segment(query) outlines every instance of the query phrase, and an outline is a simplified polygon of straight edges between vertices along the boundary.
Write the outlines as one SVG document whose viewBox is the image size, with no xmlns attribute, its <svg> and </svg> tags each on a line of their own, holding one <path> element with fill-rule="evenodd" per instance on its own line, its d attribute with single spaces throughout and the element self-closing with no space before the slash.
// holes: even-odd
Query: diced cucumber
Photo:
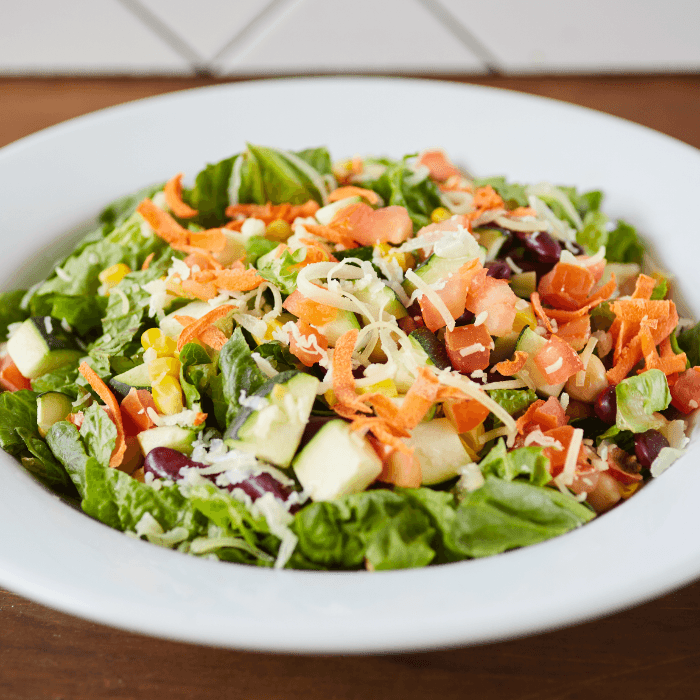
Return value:
<svg viewBox="0 0 700 700">
<path fill-rule="evenodd" d="M 362 198 L 359 196 L 351 196 L 332 203 L 321 208 L 316 211 L 315 217 L 320 224 L 325 225 L 330 224 L 335 215 L 339 210 L 352 204 L 361 202 Z"/>
<path fill-rule="evenodd" d="M 441 257 L 433 254 L 420 266 L 415 269 L 415 274 L 421 278 L 426 284 L 433 284 L 441 280 L 446 279 L 451 275 L 456 273 L 465 264 L 470 262 L 475 258 L 472 256 L 468 256 L 453 258 Z M 402 286 L 409 297 L 416 289 L 415 285 L 409 280 L 405 280 Z"/>
<path fill-rule="evenodd" d="M 536 271 L 529 271 L 516 274 L 512 276 L 509 282 L 512 290 L 518 297 L 529 300 L 531 296 L 537 289 Z"/>
<path fill-rule="evenodd" d="M 546 397 L 552 396 L 557 397 L 561 392 L 564 386 L 564 382 L 554 385 L 548 384 L 544 376 L 534 363 L 534 356 L 540 351 L 547 341 L 527 326 L 522 331 L 516 343 L 515 349 L 528 353 L 528 357 L 523 368 L 514 375 L 534 387 L 535 391 L 539 394 Z"/>
<path fill-rule="evenodd" d="M 502 246 L 507 241 L 507 237 L 500 229 L 486 228 L 481 228 L 474 231 L 474 235 L 477 239 L 479 243 L 485 250 L 485 261 L 493 261 L 496 257 Z"/>
<path fill-rule="evenodd" d="M 450 361 L 445 346 L 438 340 L 436 335 L 426 327 L 421 327 L 414 330 L 409 334 L 409 338 L 418 343 L 420 347 L 424 350 L 432 364 L 442 370 L 451 366 Z"/>
<path fill-rule="evenodd" d="M 272 378 L 249 398 L 249 406 L 241 408 L 224 435 L 226 444 L 233 448 L 252 453 L 258 458 L 284 468 L 289 466 L 298 447 L 316 397 L 316 390 L 320 381 L 311 375 L 293 370 L 281 373 Z"/>
<path fill-rule="evenodd" d="M 361 492 L 378 477 L 382 469 L 381 461 L 367 440 L 356 432 L 351 431 L 348 423 L 341 420 L 332 420 L 325 424 L 300 452 L 294 461 L 293 466 L 296 475 L 304 490 L 315 501 L 333 500 L 349 494 Z"/>
<path fill-rule="evenodd" d="M 359 301 L 368 306 L 375 319 L 379 320 L 379 315 L 381 308 L 387 314 L 397 319 L 404 318 L 407 314 L 407 310 L 400 301 L 394 290 L 379 281 L 375 281 L 367 286 L 362 286 L 357 282 L 354 283 L 351 292 Z"/>
<path fill-rule="evenodd" d="M 395 358 L 397 361 L 397 368 L 394 380 L 397 390 L 400 394 L 405 394 L 415 382 L 416 376 L 411 370 L 415 365 L 419 368 L 434 364 L 428 354 L 416 338 L 409 335 L 409 340 L 411 345 L 410 350 L 401 346 Z"/>
<path fill-rule="evenodd" d="M 490 354 L 489 363 L 494 364 L 511 358 L 516 348 L 516 343 L 521 334 L 516 331 L 514 331 L 504 336 L 493 338 L 494 347 Z"/>
<path fill-rule="evenodd" d="M 52 391 L 41 393 L 37 398 L 37 425 L 40 436 L 45 437 L 48 431 L 55 423 L 65 420 L 69 414 L 73 411 L 72 401 L 70 397 L 60 392 Z"/>
<path fill-rule="evenodd" d="M 429 485 L 437 484 L 458 475 L 461 467 L 472 462 L 456 430 L 448 418 L 438 418 L 427 422 L 419 423 L 412 431 L 411 437 L 406 439 L 407 444 L 415 449 L 414 454 L 420 464 L 422 476 L 422 484 Z"/>
<path fill-rule="evenodd" d="M 78 347 L 75 338 L 61 328 L 58 321 L 49 316 L 40 316 L 26 319 L 8 341 L 7 348 L 8 353 L 22 375 L 30 379 L 34 379 L 46 373 L 68 364 L 73 363 L 84 354 Z"/>
<path fill-rule="evenodd" d="M 349 310 L 338 309 L 336 318 L 325 324 L 316 327 L 324 335 L 328 342 L 329 346 L 333 347 L 340 337 L 350 330 L 356 329 L 360 330 L 360 325 L 355 314 Z"/>
<path fill-rule="evenodd" d="M 122 396 L 126 396 L 132 388 L 151 391 L 152 387 L 148 371 L 148 366 L 144 363 L 133 368 L 110 379 L 109 383 L 112 388 L 116 392 Z"/>
<path fill-rule="evenodd" d="M 198 431 L 177 426 L 160 426 L 139 432 L 137 438 L 143 454 L 145 456 L 153 449 L 157 447 L 167 447 L 176 450 L 185 454 L 190 455 L 193 449 L 192 445 L 197 435 Z"/>
</svg>

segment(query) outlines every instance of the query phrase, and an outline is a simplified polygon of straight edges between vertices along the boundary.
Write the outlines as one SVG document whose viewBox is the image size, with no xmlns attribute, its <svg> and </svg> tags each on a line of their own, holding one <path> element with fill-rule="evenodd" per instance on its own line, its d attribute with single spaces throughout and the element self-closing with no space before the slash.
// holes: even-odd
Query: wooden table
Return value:
<svg viewBox="0 0 700 700">
<path fill-rule="evenodd" d="M 120 631 L 74 618 L 0 590 L 0 697 L 6 700 L 186 699 L 199 698 L 266 700 L 303 698 L 309 700 L 455 698 L 531 700 L 668 699 L 699 698 L 700 651 L 700 581 L 653 602 L 604 619 L 533 637 L 473 648 L 384 656 L 336 657 L 293 657 L 222 650 L 159 640 Z M 700 147 L 700 75 L 652 77 L 626 76 L 605 77 L 469 78 L 463 81 L 512 89 L 569 101 L 628 118 Z M 210 79 L 8 79 L 0 80 L 0 146 L 44 127 L 87 112 L 141 97 L 218 82 Z"/>
</svg>

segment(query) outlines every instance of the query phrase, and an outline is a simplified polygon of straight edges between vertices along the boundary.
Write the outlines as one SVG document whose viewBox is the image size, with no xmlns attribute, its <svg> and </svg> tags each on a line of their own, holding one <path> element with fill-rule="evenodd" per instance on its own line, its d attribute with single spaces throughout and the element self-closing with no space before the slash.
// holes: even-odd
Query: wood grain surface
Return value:
<svg viewBox="0 0 700 700">
<path fill-rule="evenodd" d="M 531 637 L 478 647 L 385 656 L 301 657 L 222 650 L 149 638 L 70 617 L 0 589 L 0 699 L 5 700 L 130 700 L 210 698 L 252 700 L 317 700 L 451 698 L 534 700 L 660 700 L 688 700 L 700 697 L 700 581 L 652 602 L 603 619 Z M 459 81 L 494 86 L 565 100 L 630 119 L 700 148 L 700 75 L 654 76 L 467 78 Z M 130 79 L 0 79 L 0 147 L 40 129 L 90 111 L 157 94 L 221 82 L 213 79 Z"/>
</svg>

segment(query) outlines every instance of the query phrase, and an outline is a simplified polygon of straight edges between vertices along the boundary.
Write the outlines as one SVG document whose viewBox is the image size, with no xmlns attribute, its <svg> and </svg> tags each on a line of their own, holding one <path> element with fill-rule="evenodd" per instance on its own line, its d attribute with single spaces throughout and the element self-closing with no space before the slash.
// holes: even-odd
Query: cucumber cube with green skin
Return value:
<svg viewBox="0 0 700 700">
<path fill-rule="evenodd" d="M 145 457 L 150 451 L 158 447 L 167 447 L 189 455 L 193 452 L 193 443 L 197 435 L 197 430 L 184 428 L 179 426 L 160 426 L 139 432 L 137 436 L 141 450 Z"/>
<path fill-rule="evenodd" d="M 375 320 L 379 320 L 379 314 L 382 309 L 387 314 L 397 319 L 407 316 L 407 311 L 394 291 L 389 287 L 381 282 L 380 279 L 366 286 L 362 286 L 355 282 L 351 292 L 361 303 L 367 305 Z"/>
<path fill-rule="evenodd" d="M 346 310 L 338 309 L 336 317 L 331 321 L 325 324 L 316 326 L 321 333 L 327 340 L 329 346 L 334 347 L 337 340 L 349 330 L 360 330 L 360 325 L 356 316 L 353 312 Z"/>
<path fill-rule="evenodd" d="M 41 437 L 45 437 L 49 429 L 56 423 L 65 420 L 69 414 L 73 411 L 72 401 L 70 397 L 60 392 L 52 391 L 41 393 L 37 398 L 37 425 L 38 431 Z"/>
<path fill-rule="evenodd" d="M 293 467 L 296 475 L 305 492 L 315 501 L 327 501 L 336 499 L 349 494 L 362 492 L 380 475 L 382 468 L 381 461 L 367 440 L 356 432 L 351 431 L 348 423 L 341 420 L 330 420 L 319 431 L 300 452 L 294 460 Z"/>
<path fill-rule="evenodd" d="M 434 254 L 427 259 L 427 261 L 415 269 L 415 274 L 421 278 L 427 284 L 433 284 L 447 278 L 451 275 L 456 273 L 464 265 L 474 260 L 474 256 L 468 256 L 453 258 L 440 257 Z M 405 280 L 402 285 L 407 295 L 411 296 L 417 287 L 409 280 Z"/>
<path fill-rule="evenodd" d="M 109 383 L 114 391 L 124 397 L 129 393 L 132 388 L 146 390 L 150 392 L 152 388 L 151 382 L 148 371 L 148 366 L 144 363 L 133 368 L 110 379 Z"/>
<path fill-rule="evenodd" d="M 62 329 L 58 321 L 49 316 L 40 316 L 27 319 L 17 330 L 8 341 L 7 348 L 8 353 L 22 375 L 27 378 L 34 379 L 44 374 L 74 362 L 84 354 L 78 347 L 74 337 Z"/>
<path fill-rule="evenodd" d="M 225 441 L 229 447 L 251 453 L 257 458 L 282 468 L 289 467 L 299 445 L 314 403 L 319 380 L 311 375 L 294 370 L 278 374 L 272 378 L 256 392 L 248 397 L 247 404 L 238 413 L 224 435 Z"/>
<path fill-rule="evenodd" d="M 427 422 L 419 423 L 412 431 L 411 437 L 406 439 L 407 446 L 415 448 L 414 454 L 420 464 L 422 476 L 422 484 L 431 485 L 440 483 L 458 475 L 461 467 L 472 462 L 456 430 L 448 418 L 438 418 Z"/>
<path fill-rule="evenodd" d="M 532 384 L 536 392 L 540 395 L 546 398 L 551 396 L 558 397 L 564 387 L 565 383 L 562 383 L 554 385 L 548 384 L 545 377 L 535 364 L 534 359 L 535 356 L 547 342 L 545 338 L 537 334 L 530 328 L 526 326 L 522 331 L 516 343 L 515 349 L 528 353 L 527 359 L 521 370 L 513 375 L 528 384 Z"/>
</svg>

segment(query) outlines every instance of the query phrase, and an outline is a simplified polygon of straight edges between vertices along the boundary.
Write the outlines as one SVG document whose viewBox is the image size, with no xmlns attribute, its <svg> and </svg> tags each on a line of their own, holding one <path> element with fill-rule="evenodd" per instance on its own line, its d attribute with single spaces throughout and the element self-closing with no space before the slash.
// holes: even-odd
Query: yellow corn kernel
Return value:
<svg viewBox="0 0 700 700">
<path fill-rule="evenodd" d="M 395 261 L 404 272 L 410 268 L 415 267 L 415 261 L 414 257 L 411 253 L 399 252 L 392 246 L 387 243 L 382 243 L 375 246 L 375 248 L 383 259 L 384 258 L 387 262 Z"/>
<path fill-rule="evenodd" d="M 390 398 L 398 396 L 398 393 L 396 385 L 393 379 L 386 379 L 359 389 L 361 394 L 372 393 L 380 393 Z"/>
<path fill-rule="evenodd" d="M 331 407 L 338 402 L 337 401 L 334 391 L 332 389 L 328 389 L 323 395 L 329 407 Z"/>
<path fill-rule="evenodd" d="M 641 482 L 634 482 L 627 485 L 622 485 L 621 494 L 623 499 L 627 499 L 635 493 L 641 486 Z"/>
<path fill-rule="evenodd" d="M 98 278 L 106 290 L 110 289 L 117 285 L 124 277 L 132 271 L 130 267 L 123 263 L 118 263 L 102 270 L 98 275 Z"/>
<path fill-rule="evenodd" d="M 438 223 L 445 220 L 449 219 L 452 215 L 450 211 L 444 207 L 438 207 L 431 212 L 431 221 L 434 223 Z"/>
<path fill-rule="evenodd" d="M 159 357 L 151 362 L 148 367 L 149 378 L 153 384 L 156 383 L 166 376 L 170 376 L 174 378 L 179 377 L 180 369 L 180 364 L 179 360 L 173 357 Z"/>
<path fill-rule="evenodd" d="M 267 226 L 265 233 L 265 238 L 275 241 L 286 241 L 293 233 L 291 225 L 287 222 L 281 219 L 276 219 Z"/>
<path fill-rule="evenodd" d="M 524 327 L 529 326 L 533 331 L 537 326 L 537 320 L 531 305 L 530 305 L 525 309 L 516 311 L 516 315 L 513 326 L 513 331 L 518 333 L 522 331 Z"/>
<path fill-rule="evenodd" d="M 169 357 L 174 356 L 177 350 L 177 342 L 173 339 L 163 334 L 161 330 L 156 328 L 152 328 L 144 332 L 141 337 L 141 344 L 145 350 L 151 348 L 156 352 L 158 357 Z"/>
<path fill-rule="evenodd" d="M 272 319 L 267 322 L 267 327 L 265 332 L 262 337 L 254 335 L 253 337 L 257 344 L 261 344 L 274 339 L 273 332 L 277 329 L 281 328 L 284 324 L 276 319 Z"/>
<path fill-rule="evenodd" d="M 153 399 L 159 412 L 166 415 L 172 415 L 181 412 L 184 407 L 181 387 L 179 381 L 174 377 L 170 375 L 164 375 L 158 381 L 154 381 L 152 385 L 152 391 Z"/>
</svg>

